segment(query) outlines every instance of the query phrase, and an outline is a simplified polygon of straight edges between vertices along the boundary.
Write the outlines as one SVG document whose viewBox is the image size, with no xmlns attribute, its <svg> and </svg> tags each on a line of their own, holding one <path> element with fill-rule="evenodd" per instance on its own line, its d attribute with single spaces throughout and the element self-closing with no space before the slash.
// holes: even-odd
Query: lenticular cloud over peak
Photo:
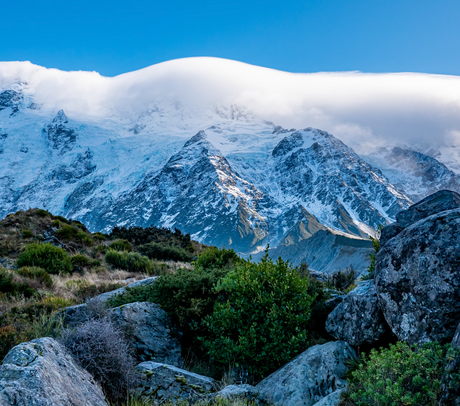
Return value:
<svg viewBox="0 0 460 406">
<path fill-rule="evenodd" d="M 417 73 L 389 73 L 377 74 L 354 72 L 290 73 L 250 65 L 225 59 L 203 57 L 173 60 L 114 77 L 104 77 L 96 72 L 67 72 L 41 67 L 28 62 L 0 62 L 0 88 L 7 89 L 24 83 L 24 88 L 43 109 L 56 110 L 63 109 L 70 118 L 109 118 L 114 120 L 130 112 L 142 112 L 163 105 L 174 106 L 175 112 L 188 111 L 202 124 L 215 106 L 237 106 L 250 112 L 252 116 L 271 121 L 282 126 L 292 128 L 317 127 L 332 133 L 361 152 L 369 148 L 391 145 L 410 145 L 416 148 L 437 150 L 460 148 L 460 77 Z"/>
</svg>

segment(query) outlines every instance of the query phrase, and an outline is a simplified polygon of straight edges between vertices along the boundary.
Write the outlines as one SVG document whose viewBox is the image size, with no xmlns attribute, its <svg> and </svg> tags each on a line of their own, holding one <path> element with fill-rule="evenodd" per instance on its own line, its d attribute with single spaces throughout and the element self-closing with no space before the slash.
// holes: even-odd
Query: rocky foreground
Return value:
<svg viewBox="0 0 460 406">
<path fill-rule="evenodd" d="M 381 247 L 376 257 L 375 276 L 358 282 L 357 287 L 345 296 L 333 299 L 334 309 L 327 318 L 326 329 L 336 340 L 311 347 L 254 386 L 246 384 L 230 385 L 218 391 L 214 379 L 184 370 L 181 352 L 180 333 L 162 308 L 154 303 L 137 302 L 108 309 L 108 314 L 114 323 L 130 331 L 131 344 L 135 349 L 138 364 L 136 368 L 137 378 L 133 392 L 159 405 L 168 400 L 176 402 L 181 399 L 200 404 L 206 399 L 242 397 L 257 404 L 270 404 L 278 406 L 338 406 L 348 385 L 346 377 L 351 361 L 356 358 L 357 347 L 382 345 L 396 340 L 414 344 L 436 341 L 460 348 L 460 195 L 449 191 L 440 191 L 396 215 L 397 222 L 382 229 Z M 73 361 L 67 350 L 53 338 L 41 338 L 14 347 L 7 355 L 0 369 L 0 405 L 37 406 L 108 405 L 100 387 L 89 374 Z M 123 289 L 94 297 L 85 304 L 66 308 L 61 313 L 67 326 L 77 326 L 90 318 L 93 307 L 122 292 Z M 445 384 L 439 405 L 460 405 L 460 391 Z M 453 359 L 449 367 L 453 371 L 460 363 L 460 359 Z M 135 283 L 154 284 L 156 277 Z"/>
</svg>

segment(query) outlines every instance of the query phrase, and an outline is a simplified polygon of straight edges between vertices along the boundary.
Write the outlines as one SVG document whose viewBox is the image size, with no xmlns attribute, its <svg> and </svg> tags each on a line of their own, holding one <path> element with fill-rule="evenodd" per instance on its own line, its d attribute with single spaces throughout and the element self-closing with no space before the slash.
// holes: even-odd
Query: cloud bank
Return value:
<svg viewBox="0 0 460 406">
<path fill-rule="evenodd" d="M 102 76 L 95 72 L 65 72 L 54 69 L 48 69 L 26 62 L 0 62 L 0 87 L 5 88 L 17 82 L 27 82 L 27 88 L 37 102 L 51 109 L 64 108 L 67 114 L 76 117 L 116 117 L 116 112 L 142 109 L 166 101 L 176 103 L 178 110 L 185 106 L 197 112 L 217 104 L 226 105 L 232 104 L 248 108 L 255 115 L 288 128 L 318 127 L 335 135 L 359 151 L 378 146 L 397 145 L 412 145 L 420 149 L 460 149 L 460 77 L 455 76 L 409 73 L 372 74 L 357 72 L 314 73 L 308 74 L 283 72 L 218 58 L 187 58 L 158 64 L 144 69 L 110 78 Z"/>
</svg>

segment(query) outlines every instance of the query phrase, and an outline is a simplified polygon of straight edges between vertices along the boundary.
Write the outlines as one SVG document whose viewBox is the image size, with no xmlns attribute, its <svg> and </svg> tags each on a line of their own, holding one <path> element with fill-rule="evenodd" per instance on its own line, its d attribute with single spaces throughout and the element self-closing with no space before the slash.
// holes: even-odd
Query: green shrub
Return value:
<svg viewBox="0 0 460 406">
<path fill-rule="evenodd" d="M 280 258 L 274 263 L 268 256 L 268 251 L 259 263 L 243 262 L 232 272 L 218 283 L 216 291 L 224 296 L 225 300 L 216 302 L 212 316 L 207 316 L 204 323 L 209 332 L 209 337 L 203 337 L 203 343 L 212 358 L 223 367 L 230 365 L 243 366 L 253 377 L 262 377 L 275 370 L 309 346 L 308 326 L 313 298 L 308 294 L 309 280 L 301 277 L 291 266 Z"/>
<path fill-rule="evenodd" d="M 134 252 L 118 252 L 114 250 L 108 250 L 105 256 L 106 262 L 116 267 L 130 271 L 137 272 L 144 272 L 148 273 L 151 271 L 152 267 L 150 260 L 146 257 Z"/>
<path fill-rule="evenodd" d="M 17 264 L 19 267 L 30 266 L 36 266 L 44 269 L 51 274 L 63 274 L 72 272 L 73 268 L 69 257 L 66 251 L 49 243 L 40 244 L 38 243 L 34 243 L 27 246 L 24 252 L 20 253 L 18 257 Z"/>
<path fill-rule="evenodd" d="M 349 388 L 343 398 L 352 400 L 356 406 L 403 406 L 407 405 L 422 406 L 438 406 L 441 389 L 441 384 L 447 363 L 453 358 L 454 352 L 458 354 L 458 350 L 454 350 L 450 345 L 442 345 L 436 342 L 427 343 L 420 346 L 398 342 L 386 349 L 372 350 L 368 356 L 363 358 L 361 365 L 351 373 L 352 377 L 349 381 Z M 460 384 L 457 375 L 455 385 Z"/>
<path fill-rule="evenodd" d="M 35 212 L 38 216 L 43 217 L 49 217 L 51 215 L 48 211 L 41 209 L 36 209 Z"/>
<path fill-rule="evenodd" d="M 68 224 L 61 224 L 62 227 L 56 231 L 56 234 L 61 238 L 69 240 L 70 239 L 75 238 L 77 234 L 79 231 L 77 227 L 72 226 Z"/>
<path fill-rule="evenodd" d="M 225 248 L 219 249 L 215 247 L 209 247 L 202 252 L 197 258 L 194 262 L 194 265 L 203 269 L 210 269 L 227 267 L 231 268 L 236 266 L 236 264 L 240 263 L 241 259 L 236 253 L 233 249 L 227 249 Z"/>
<path fill-rule="evenodd" d="M 53 280 L 49 274 L 45 269 L 39 267 L 31 266 L 21 267 L 17 272 L 18 274 L 24 277 L 37 280 L 45 286 L 51 288 L 53 284 Z"/>
<path fill-rule="evenodd" d="M 62 216 L 56 215 L 57 216 L 53 216 L 53 219 L 59 220 L 61 222 L 67 224 L 69 224 L 69 222 L 66 218 Z"/>
<path fill-rule="evenodd" d="M 90 236 L 83 231 L 78 231 L 75 237 L 76 237 L 76 239 L 86 245 L 88 245 L 90 246 L 94 244 L 94 242 Z"/>
<path fill-rule="evenodd" d="M 81 254 L 77 254 L 69 258 L 73 266 L 84 267 L 92 265 L 92 261 L 87 257 Z"/>
<path fill-rule="evenodd" d="M 132 250 L 132 246 L 130 242 L 126 240 L 122 239 L 118 239 L 114 241 L 108 246 L 114 250 L 119 251 L 124 251 L 131 252 Z M 143 255 L 144 255 L 142 252 L 140 253 Z"/>
<path fill-rule="evenodd" d="M 141 245 L 137 248 L 140 253 L 152 259 L 177 261 L 190 262 L 194 256 L 191 252 L 186 249 L 169 245 L 160 244 L 156 243 L 147 244 Z"/>
<path fill-rule="evenodd" d="M 326 305 L 326 301 L 330 299 L 330 293 L 325 288 L 324 284 L 311 275 L 307 265 L 304 261 L 296 270 L 300 277 L 308 280 L 308 294 L 315 299 L 311 307 L 311 317 L 309 321 L 309 333 L 316 338 L 329 337 L 329 335 L 326 331 L 325 326 L 326 320 L 332 310 L 332 308 Z"/>
<path fill-rule="evenodd" d="M 13 275 L 4 269 L 0 269 L 0 292 L 7 296 L 17 296 L 22 295 L 27 298 L 33 297 L 36 292 L 35 289 L 31 288 L 28 284 L 24 283 L 20 283 L 13 281 Z"/>
<path fill-rule="evenodd" d="M 101 232 L 96 232 L 92 234 L 93 239 L 100 240 L 104 240 L 108 239 L 108 235 L 105 234 Z"/>
<path fill-rule="evenodd" d="M 34 236 L 34 235 L 31 230 L 25 229 L 22 232 L 22 237 L 25 238 L 30 238 Z"/>
<path fill-rule="evenodd" d="M 225 269 L 218 269 L 204 270 L 199 267 L 192 270 L 180 269 L 176 272 L 159 277 L 154 284 L 132 288 L 128 288 L 126 293 L 113 297 L 108 303 L 112 307 L 139 301 L 147 301 L 160 304 L 180 327 L 183 332 L 182 345 L 184 349 L 190 349 L 195 353 L 202 354 L 202 344 L 197 337 L 206 333 L 203 324 L 203 319 L 212 313 L 218 294 L 214 289 L 218 281 L 229 272 Z"/>
</svg>

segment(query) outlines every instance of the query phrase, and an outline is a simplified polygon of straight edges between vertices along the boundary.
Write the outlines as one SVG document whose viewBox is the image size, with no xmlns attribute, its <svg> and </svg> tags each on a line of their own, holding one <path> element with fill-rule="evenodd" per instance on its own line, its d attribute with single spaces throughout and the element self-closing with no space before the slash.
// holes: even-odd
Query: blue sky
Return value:
<svg viewBox="0 0 460 406">
<path fill-rule="evenodd" d="M 208 1 L 204 0 L 184 1 L 180 0 L 158 1 L 133 0 L 129 1 L 82 0 L 2 1 L 0 61 L 28 60 L 39 65 L 67 70 L 95 70 L 108 77 L 138 69 L 167 60 L 193 56 L 213 56 L 237 60 L 257 65 L 294 72 L 341 71 L 359 70 L 365 72 L 397 72 L 406 71 L 460 75 L 460 0 L 454 0 L 321 0 L 258 0 Z"/>
</svg>

